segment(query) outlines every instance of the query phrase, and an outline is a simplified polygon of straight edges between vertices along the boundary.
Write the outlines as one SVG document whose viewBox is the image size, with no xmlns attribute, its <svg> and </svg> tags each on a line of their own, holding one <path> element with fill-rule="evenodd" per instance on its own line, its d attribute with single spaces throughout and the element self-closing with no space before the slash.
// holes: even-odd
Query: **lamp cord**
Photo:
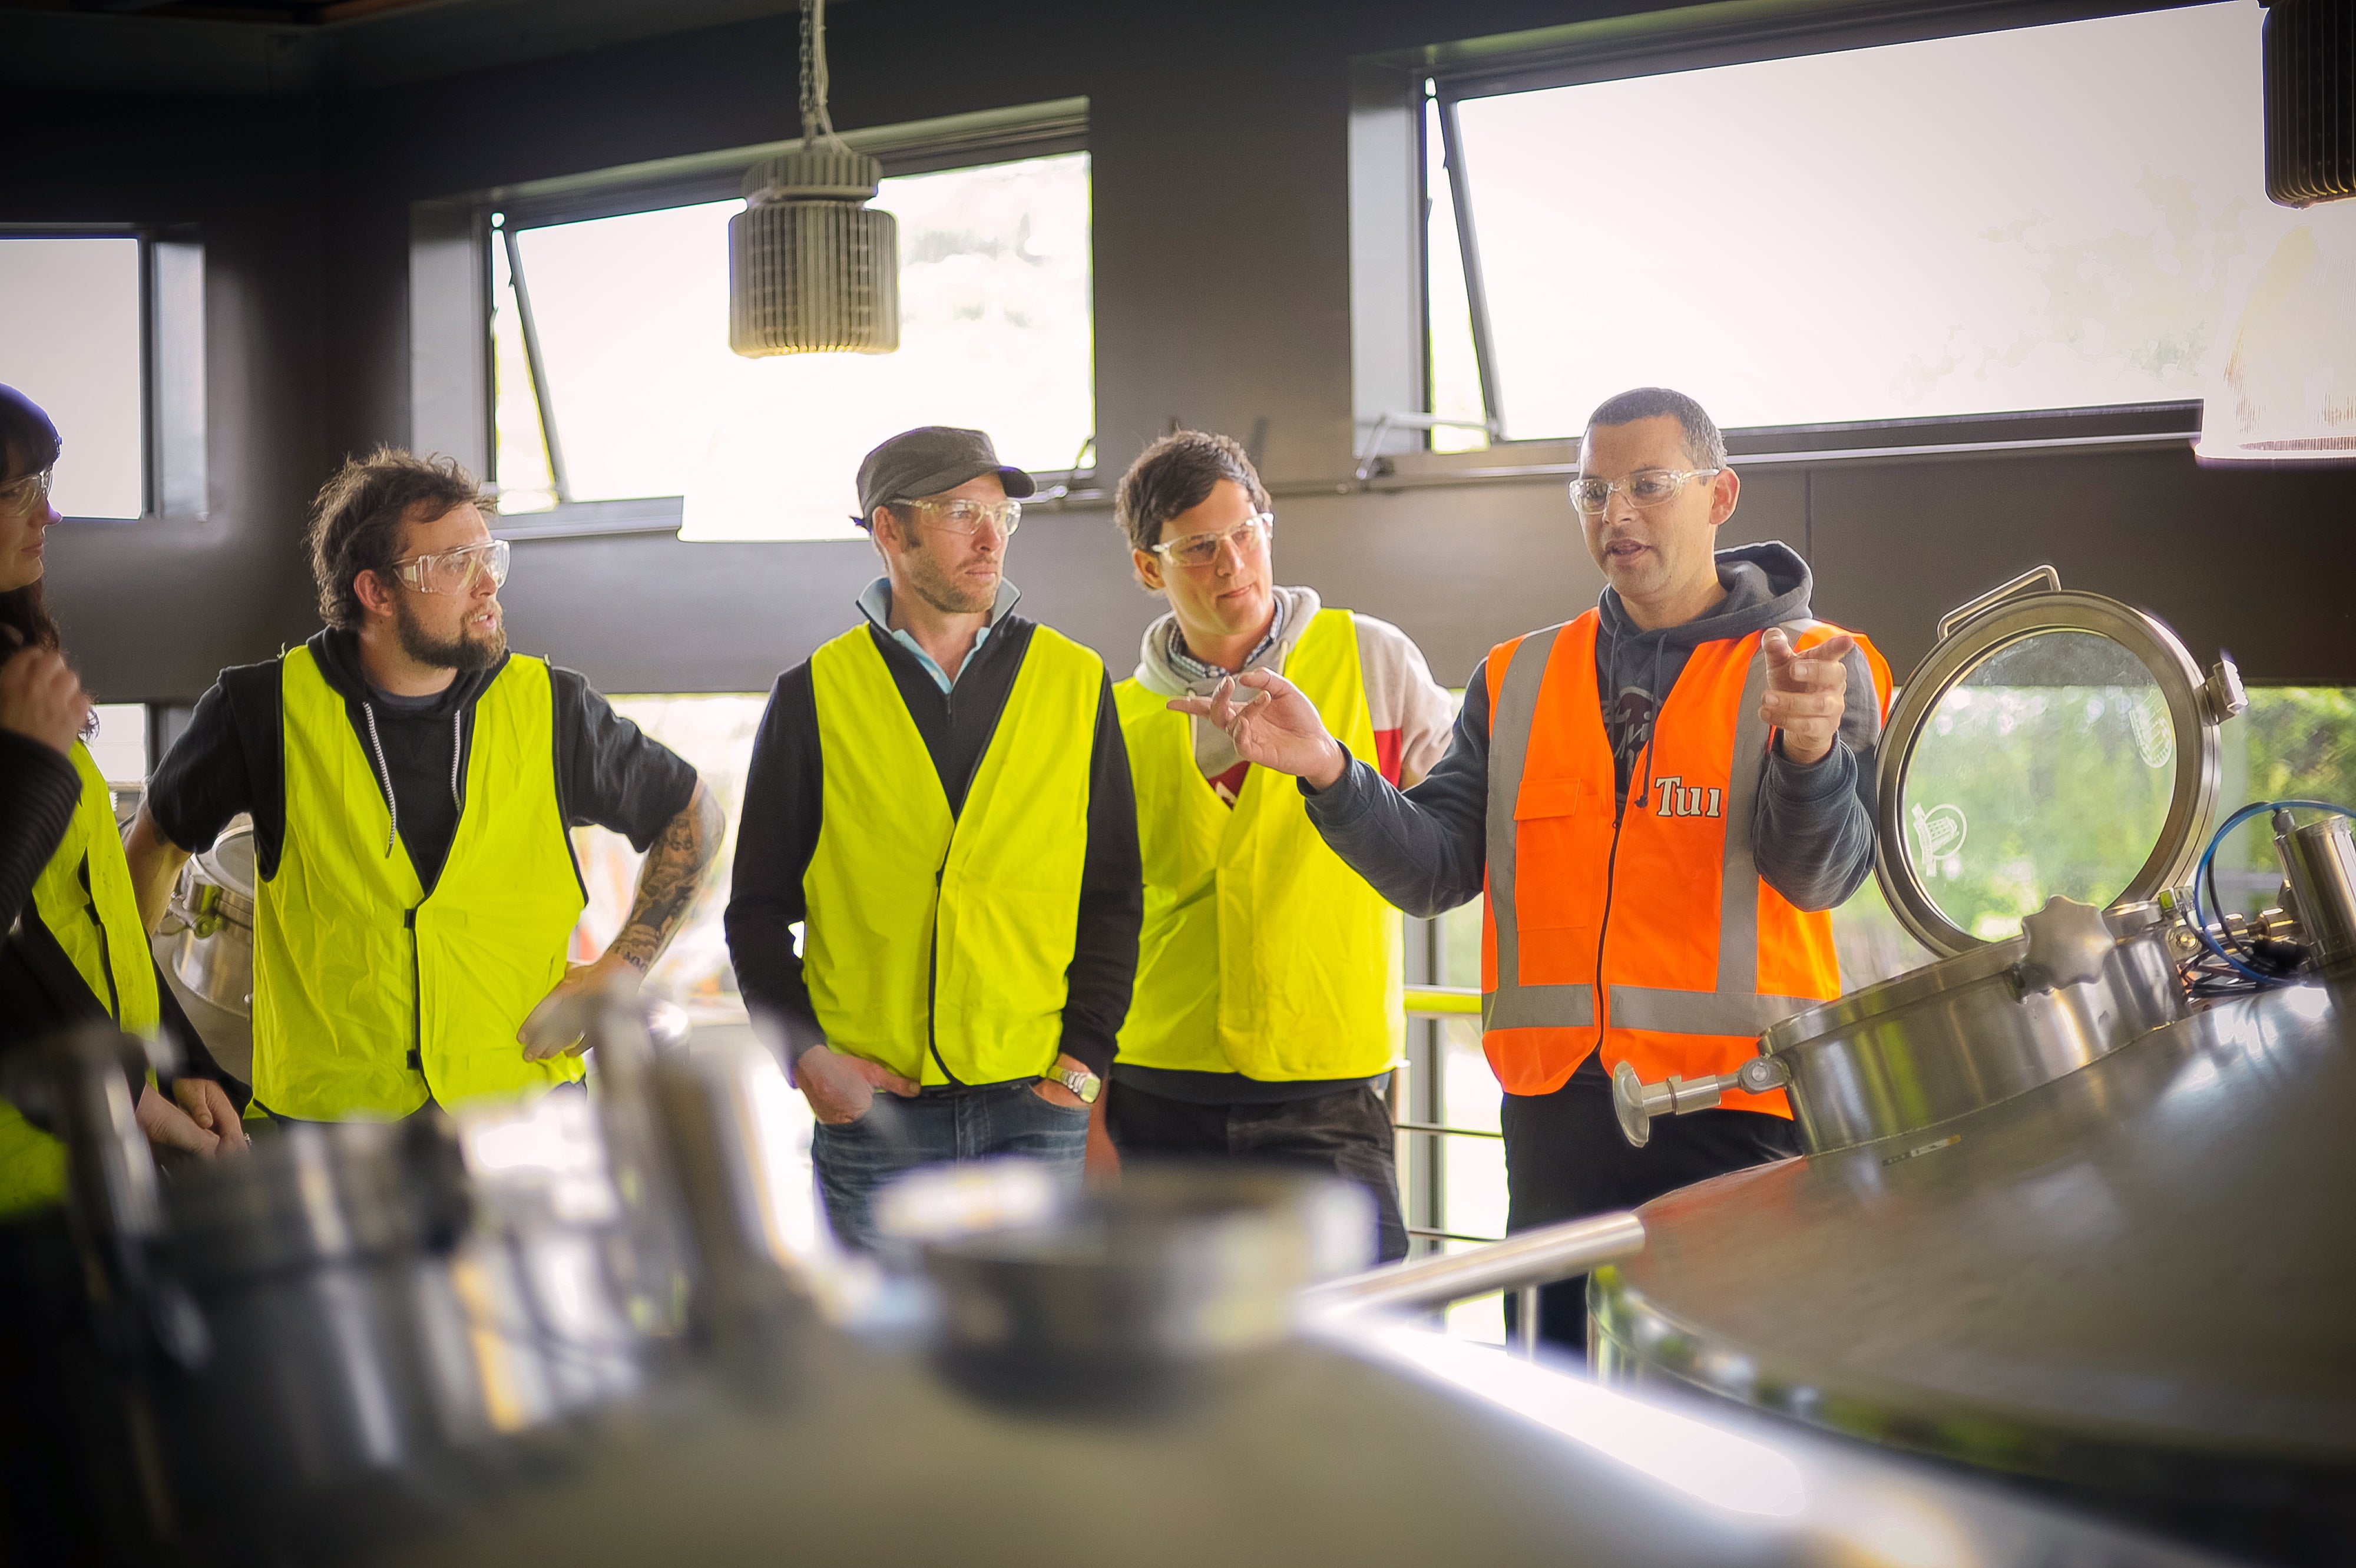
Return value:
<svg viewBox="0 0 2356 1568">
<path fill-rule="evenodd" d="M 810 147 L 822 137 L 840 150 L 843 145 L 832 127 L 827 105 L 829 81 L 824 38 L 824 0 L 800 0 L 800 107 L 805 148 Z"/>
</svg>

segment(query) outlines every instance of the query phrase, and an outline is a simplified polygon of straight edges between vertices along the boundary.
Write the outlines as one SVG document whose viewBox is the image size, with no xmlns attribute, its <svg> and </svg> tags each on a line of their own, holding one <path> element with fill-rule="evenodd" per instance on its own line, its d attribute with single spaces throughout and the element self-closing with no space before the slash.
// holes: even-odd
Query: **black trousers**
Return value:
<svg viewBox="0 0 2356 1568">
<path fill-rule="evenodd" d="M 1158 1095 L 1121 1082 L 1108 1086 L 1107 1132 L 1124 1158 L 1222 1158 L 1303 1167 L 1355 1181 L 1367 1190 L 1376 1208 L 1376 1256 L 1387 1263 L 1406 1256 L 1408 1240 L 1397 1189 L 1396 1135 L 1386 1102 L 1365 1086 L 1313 1098 L 1270 1103 L 1196 1103 Z"/>
<path fill-rule="evenodd" d="M 1611 1080 L 1597 1056 L 1590 1055 L 1558 1090 L 1542 1096 L 1505 1095 L 1502 1114 L 1509 1195 L 1508 1232 L 1634 1207 L 1674 1190 L 1719 1175 L 1797 1154 L 1796 1133 L 1788 1119 L 1762 1112 L 1720 1109 L 1655 1119 L 1644 1148 L 1631 1147 L 1621 1131 L 1613 1110 Z M 1541 1289 L 1539 1337 L 1560 1349 L 1583 1357 L 1587 1339 L 1586 1275 Z M 1517 1325 L 1518 1301 L 1508 1292 L 1505 1305 L 1509 1339 Z"/>
</svg>

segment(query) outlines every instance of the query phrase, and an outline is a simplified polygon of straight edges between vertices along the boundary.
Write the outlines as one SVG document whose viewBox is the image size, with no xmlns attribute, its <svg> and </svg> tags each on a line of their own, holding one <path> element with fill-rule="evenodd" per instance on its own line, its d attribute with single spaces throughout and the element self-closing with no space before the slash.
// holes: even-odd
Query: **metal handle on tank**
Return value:
<svg viewBox="0 0 2356 1568">
<path fill-rule="evenodd" d="M 1622 1060 L 1613 1070 L 1613 1101 L 1621 1128 L 1631 1145 L 1643 1148 L 1649 1140 L 1649 1123 L 1655 1116 L 1689 1113 L 1717 1107 L 1729 1090 L 1762 1094 L 1785 1086 L 1792 1080 L 1789 1067 L 1778 1058 L 1763 1055 L 1745 1061 L 1735 1073 L 1687 1078 L 1673 1076 L 1662 1082 L 1644 1084 L 1631 1063 Z"/>
</svg>

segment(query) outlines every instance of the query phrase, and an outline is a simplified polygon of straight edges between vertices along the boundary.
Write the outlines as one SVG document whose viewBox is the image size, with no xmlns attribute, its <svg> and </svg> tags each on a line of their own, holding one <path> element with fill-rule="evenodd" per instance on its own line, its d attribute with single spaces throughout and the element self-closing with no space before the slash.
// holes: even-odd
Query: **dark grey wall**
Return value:
<svg viewBox="0 0 2356 1568">
<path fill-rule="evenodd" d="M 1278 488 L 1282 575 L 1408 628 L 1443 679 L 1461 682 L 1491 642 L 1591 604 L 1599 582 L 1556 483 L 1336 495 L 1352 446 L 1345 121 L 1350 56 L 1633 9 L 1610 1 L 1421 0 L 972 7 L 942 0 L 858 0 L 830 17 L 836 122 L 850 128 L 1084 94 L 1092 103 L 1099 461 L 1115 471 L 1173 418 L 1247 435 L 1264 419 L 1264 470 Z M 745 22 L 301 106 L 57 100 L 39 188 L 9 188 L 0 216 L 148 216 L 160 205 L 205 222 L 214 243 L 213 532 L 86 534 L 58 553 L 59 576 L 95 585 L 63 594 L 83 656 L 112 696 L 187 697 L 223 661 L 263 656 L 310 625 L 291 543 L 302 500 L 340 453 L 407 437 L 406 246 L 411 202 L 511 182 L 793 135 L 791 20 Z M 2253 678 L 2356 682 L 2356 637 L 2344 586 L 2356 569 L 2356 474 L 2203 473 L 2180 450 L 1753 468 L 1730 537 L 1783 537 L 1810 555 L 1820 575 L 1819 613 L 1873 633 L 1902 672 L 1943 609 L 2039 561 L 2053 560 L 2067 582 L 2144 603 L 2179 627 L 2201 659 L 2228 642 Z M 843 625 L 873 561 L 861 544 L 692 545 L 647 538 L 521 543 L 506 598 L 515 643 L 581 667 L 608 691 L 755 689 Z M 1097 646 L 1122 671 L 1154 605 L 1133 585 L 1106 510 L 1034 511 L 1012 552 L 1027 609 Z"/>
<path fill-rule="evenodd" d="M 70 523 L 50 532 L 48 593 L 86 683 L 105 701 L 193 697 L 222 665 L 264 657 L 310 628 L 308 579 L 296 549 L 305 505 L 321 473 L 318 114 L 311 104 L 261 100 L 64 94 L 17 90 L 0 96 L 0 145 L 8 148 L 0 190 L 0 222 L 198 224 L 205 242 L 209 516 L 124 523 Z M 39 309 L 39 302 L 7 300 L 0 310 Z"/>
</svg>

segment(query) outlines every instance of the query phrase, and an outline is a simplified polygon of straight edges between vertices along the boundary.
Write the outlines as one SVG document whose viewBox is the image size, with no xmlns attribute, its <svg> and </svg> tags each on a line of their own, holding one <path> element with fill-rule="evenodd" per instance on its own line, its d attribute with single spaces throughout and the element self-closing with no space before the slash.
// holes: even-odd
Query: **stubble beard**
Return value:
<svg viewBox="0 0 2356 1568">
<path fill-rule="evenodd" d="M 987 613 L 995 605 L 996 584 L 985 590 L 970 586 L 939 565 L 937 557 L 920 547 L 910 550 L 904 558 L 908 565 L 910 585 L 934 610 L 945 614 Z"/>
<path fill-rule="evenodd" d="M 416 618 L 405 595 L 395 600 L 396 630 L 404 654 L 421 664 L 466 672 L 487 670 L 508 651 L 503 622 L 484 637 L 472 636 L 463 626 L 456 635 L 445 640 L 435 639 Z"/>
</svg>

